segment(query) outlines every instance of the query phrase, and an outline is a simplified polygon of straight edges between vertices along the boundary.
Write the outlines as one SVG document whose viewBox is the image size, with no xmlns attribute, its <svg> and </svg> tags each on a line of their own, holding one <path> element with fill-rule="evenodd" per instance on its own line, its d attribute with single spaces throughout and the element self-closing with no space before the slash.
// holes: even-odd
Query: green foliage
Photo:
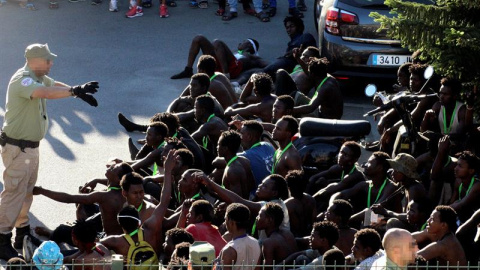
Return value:
<svg viewBox="0 0 480 270">
<path fill-rule="evenodd" d="M 391 8 L 394 16 L 390 18 L 376 13 L 370 13 L 376 21 L 381 23 L 381 29 L 386 29 L 389 37 L 400 40 L 402 44 L 413 51 L 420 50 L 422 54 L 422 59 L 426 60 L 435 67 L 436 72 L 444 76 L 449 76 L 457 78 L 464 82 L 465 90 L 471 89 L 480 82 L 480 0 L 437 0 L 437 5 L 427 5 L 410 2 L 404 2 L 400 0 L 386 0 L 385 4 Z"/>
</svg>

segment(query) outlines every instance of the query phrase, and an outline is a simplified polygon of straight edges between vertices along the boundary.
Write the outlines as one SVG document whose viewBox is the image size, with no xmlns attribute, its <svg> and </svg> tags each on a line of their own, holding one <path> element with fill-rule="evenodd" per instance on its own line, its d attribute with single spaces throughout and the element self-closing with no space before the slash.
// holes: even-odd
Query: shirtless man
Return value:
<svg viewBox="0 0 480 270">
<path fill-rule="evenodd" d="M 273 131 L 272 138 L 279 142 L 279 149 L 276 150 L 273 160 L 272 174 L 274 173 L 279 174 L 285 177 L 290 170 L 302 170 L 302 161 L 300 156 L 292 141 L 292 137 L 298 132 L 298 121 L 291 116 L 284 116 L 279 120 L 278 120 Z"/>
<path fill-rule="evenodd" d="M 266 269 L 273 269 L 270 265 L 281 262 L 287 258 L 291 254 L 297 251 L 297 247 L 294 235 L 288 230 L 280 228 L 284 217 L 284 214 L 281 206 L 272 202 L 267 202 L 260 210 L 257 217 L 256 222 L 257 229 L 266 231 L 265 232 L 268 237 L 260 242 L 263 256 L 263 263 Z"/>
<path fill-rule="evenodd" d="M 123 236 L 128 233 L 136 243 L 138 240 L 138 232 L 143 233 L 144 240 L 159 254 L 162 247 L 163 239 L 162 231 L 163 231 L 162 223 L 170 200 L 172 183 L 171 171 L 177 162 L 177 156 L 172 150 L 168 155 L 164 163 L 165 173 L 164 183 L 160 199 L 160 202 L 156 207 L 152 215 L 140 227 L 140 222 L 137 211 L 137 217 L 125 215 L 117 217 L 122 225 L 124 224 L 132 224 L 132 220 L 138 219 L 138 226 L 126 229 L 122 226 L 123 231 L 123 235 L 113 235 L 101 240 L 101 243 L 111 250 L 112 250 L 117 254 L 121 254 L 125 257 L 127 257 L 130 246 L 125 237 Z"/>
<path fill-rule="evenodd" d="M 35 195 L 43 195 L 58 202 L 82 204 L 91 204 L 98 203 L 103 223 L 104 232 L 108 235 L 113 235 L 120 234 L 122 231 L 120 226 L 116 218 L 116 216 L 123 206 L 125 199 L 122 195 L 120 185 L 120 179 L 126 174 L 132 172 L 131 166 L 125 163 L 118 163 L 120 164 L 111 165 L 107 170 L 105 174 L 107 178 L 108 184 L 107 191 L 96 191 L 86 194 L 76 194 L 74 195 L 61 192 L 52 191 L 38 186 L 34 188 L 33 193 Z"/>
<path fill-rule="evenodd" d="M 192 134 L 192 138 L 213 154 L 216 155 L 216 149 L 218 141 L 220 134 L 224 131 L 229 129 L 225 122 L 214 114 L 214 101 L 212 97 L 205 95 L 201 96 L 197 97 L 194 108 L 195 118 L 201 125 L 197 131 Z"/>
<path fill-rule="evenodd" d="M 153 213 L 155 209 L 155 205 L 145 200 L 144 197 L 145 194 L 143 184 L 143 178 L 139 174 L 135 173 L 129 173 L 122 177 L 120 184 L 122 188 L 122 194 L 126 199 L 126 205 L 123 206 L 132 205 L 138 211 L 140 219 L 142 223 L 146 221 Z"/>
<path fill-rule="evenodd" d="M 210 78 L 210 83 L 209 92 L 218 99 L 224 109 L 225 109 L 238 101 L 237 97 L 229 79 L 221 72 L 215 72 L 216 66 L 217 68 L 217 63 L 214 57 L 207 55 L 202 55 L 199 59 L 197 66 L 198 73 L 203 73 L 207 74 Z"/>
<path fill-rule="evenodd" d="M 315 201 L 311 195 L 304 193 L 307 183 L 302 170 L 290 170 L 286 176 L 285 180 L 286 180 L 292 197 L 286 200 L 285 203 L 288 209 L 290 221 L 290 228 L 295 237 L 300 237 L 307 236 L 311 231 L 313 223 L 316 217 L 316 208 Z"/>
<path fill-rule="evenodd" d="M 271 94 L 273 84 L 270 76 L 264 73 L 253 74 L 245 87 L 240 97 L 241 103 L 235 105 L 226 109 L 225 114 L 226 117 L 232 117 L 238 114 L 244 118 L 258 118 L 265 122 L 271 122 L 273 105 L 276 99 L 276 96 Z M 255 94 L 254 98 L 251 96 L 252 90 Z M 251 104 L 247 105 L 250 101 L 251 99 Z"/>
<path fill-rule="evenodd" d="M 243 41 L 238 45 L 238 54 L 233 55 L 233 54 L 223 41 L 215 40 L 211 43 L 207 38 L 201 35 L 198 35 L 193 38 L 189 51 L 187 63 L 184 71 L 172 76 L 171 79 L 190 78 L 193 74 L 193 66 L 196 57 L 201 50 L 204 55 L 212 55 L 217 61 L 219 70 L 231 79 L 237 78 L 240 74 L 240 73 L 249 69 L 257 67 L 262 68 L 266 66 L 266 63 L 258 56 L 259 42 L 250 38 Z"/>
<path fill-rule="evenodd" d="M 328 205 L 325 204 L 329 197 L 335 193 L 351 187 L 362 181 L 365 181 L 365 175 L 356 168 L 356 164 L 361 154 L 361 148 L 359 144 L 353 141 L 346 141 L 340 149 L 338 157 L 337 165 L 334 165 L 327 170 L 314 175 L 310 178 L 307 192 L 315 194 L 314 197 L 317 201 L 318 211 L 324 211 Z M 316 191 L 319 187 L 324 187 L 317 192 Z"/>
<path fill-rule="evenodd" d="M 336 224 L 338 228 L 339 234 L 338 240 L 334 245 L 341 250 L 345 254 L 349 254 L 354 242 L 354 238 L 357 230 L 352 228 L 348 225 L 349 220 L 353 213 L 353 207 L 348 201 L 341 199 L 335 199 L 332 203 L 328 208 L 325 214 L 325 220 L 330 221 Z"/>
<path fill-rule="evenodd" d="M 241 136 L 238 132 L 229 130 L 231 131 L 224 131 L 220 137 L 217 148 L 218 154 L 219 157 L 223 157 L 227 163 L 222 178 L 222 184 L 225 188 L 234 192 L 245 199 L 249 199 L 250 194 L 255 188 L 255 183 L 249 160 L 246 157 L 236 156 L 241 143 Z"/>
<path fill-rule="evenodd" d="M 480 181 L 475 178 L 479 164 L 480 164 L 478 157 L 468 151 L 462 151 L 457 157 L 457 165 L 454 170 L 455 174 L 455 186 L 453 190 L 453 195 L 449 205 L 458 213 L 459 218 L 462 223 L 472 216 L 475 211 L 480 208 L 480 196 L 478 196 L 480 189 Z"/>
<path fill-rule="evenodd" d="M 193 75 L 188 86 L 189 90 L 189 96 L 181 96 L 172 102 L 167 109 L 167 112 L 175 113 L 184 127 L 187 123 L 193 125 L 187 121 L 192 121 L 194 118 L 194 109 L 195 99 L 199 96 L 207 94 L 210 86 L 210 80 L 208 75 L 203 73 L 198 73 Z M 214 98 L 215 104 L 215 115 L 223 118 L 224 112 L 223 108 L 216 98 Z"/>
<path fill-rule="evenodd" d="M 316 117 L 331 119 L 340 119 L 343 114 L 343 97 L 336 79 L 327 73 L 328 60 L 325 57 L 320 59 L 314 59 L 309 62 L 308 67 L 308 72 L 315 83 L 316 87 L 315 94 L 311 99 L 298 92 L 295 98 L 297 106 L 294 108 L 293 115 L 298 116 L 312 115 Z"/>
<path fill-rule="evenodd" d="M 455 232 L 458 227 L 456 223 L 457 215 L 454 209 L 448 206 L 439 205 L 435 209 L 428 220 L 427 230 L 422 232 L 414 233 L 414 237 L 419 244 L 427 240 L 433 241 L 428 245 L 416 253 L 422 256 L 428 261 L 433 260 L 437 261 L 439 265 L 444 266 L 448 265 L 455 266 L 465 266 L 467 263 L 464 251 L 460 243 L 456 237 Z"/>
<path fill-rule="evenodd" d="M 337 226 L 333 222 L 327 221 L 322 221 L 314 224 L 309 237 L 309 241 L 310 249 L 305 250 L 293 253 L 289 255 L 285 261 L 285 265 L 293 265 L 294 263 L 298 265 L 306 265 L 295 269 L 300 270 L 315 269 L 321 266 L 323 261 L 323 256 L 325 252 L 333 248 L 334 248 L 334 244 L 338 241 L 339 235 Z"/>
<path fill-rule="evenodd" d="M 111 258 L 111 252 L 103 245 L 95 242 L 97 235 L 94 223 L 82 220 L 77 220 L 72 228 L 72 241 L 78 249 L 77 252 L 64 258 L 64 263 L 68 264 L 73 263 L 73 270 L 101 270 L 103 269 L 108 270 L 111 268 L 107 264 Z"/>
<path fill-rule="evenodd" d="M 293 55 L 298 63 L 295 67 L 291 73 L 289 73 L 282 69 L 278 70 L 276 74 L 275 89 L 276 95 L 290 95 L 294 92 L 299 91 L 305 95 L 305 96 L 309 96 L 310 92 L 315 85 L 314 82 L 308 73 L 308 65 L 309 61 L 315 58 L 320 58 L 319 48 L 312 46 L 310 46 L 305 49 L 302 47 L 293 49 Z"/>
<path fill-rule="evenodd" d="M 374 152 L 368 160 L 365 166 L 365 175 L 369 180 L 361 182 L 350 188 L 339 192 L 332 196 L 330 200 L 332 202 L 336 199 L 348 199 L 356 209 L 353 211 L 360 211 L 353 216 L 352 215 L 351 221 L 359 222 L 363 220 L 365 212 L 375 203 L 383 203 L 386 208 L 393 211 L 400 211 L 401 207 L 399 204 L 399 200 L 390 200 L 384 203 L 383 202 L 392 195 L 398 187 L 387 177 L 387 172 L 390 167 L 388 160 L 389 158 L 388 154 L 381 152 Z"/>
</svg>

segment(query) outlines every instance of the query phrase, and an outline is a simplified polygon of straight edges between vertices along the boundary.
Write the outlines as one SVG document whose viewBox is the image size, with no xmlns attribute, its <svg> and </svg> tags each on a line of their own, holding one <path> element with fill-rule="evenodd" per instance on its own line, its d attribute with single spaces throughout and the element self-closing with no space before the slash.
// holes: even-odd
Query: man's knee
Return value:
<svg viewBox="0 0 480 270">
<path fill-rule="evenodd" d="M 211 42 L 204 36 L 202 35 L 198 35 L 193 38 L 192 43 L 199 44 L 199 45 L 209 43 Z"/>
</svg>

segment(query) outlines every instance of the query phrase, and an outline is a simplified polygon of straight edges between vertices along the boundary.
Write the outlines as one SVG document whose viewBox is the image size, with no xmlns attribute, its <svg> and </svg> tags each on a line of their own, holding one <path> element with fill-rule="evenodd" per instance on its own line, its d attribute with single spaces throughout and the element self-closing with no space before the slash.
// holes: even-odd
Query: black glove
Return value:
<svg viewBox="0 0 480 270">
<path fill-rule="evenodd" d="M 97 92 L 99 87 L 98 82 L 94 81 L 92 81 L 81 85 L 73 86 L 71 89 L 72 94 L 75 96 L 79 96 L 83 94 L 87 94 L 88 93 L 93 94 Z"/>
<path fill-rule="evenodd" d="M 81 99 L 90 105 L 96 107 L 98 106 L 98 102 L 97 101 L 93 96 L 94 95 L 88 94 L 81 94 L 77 96 L 77 97 Z"/>
</svg>

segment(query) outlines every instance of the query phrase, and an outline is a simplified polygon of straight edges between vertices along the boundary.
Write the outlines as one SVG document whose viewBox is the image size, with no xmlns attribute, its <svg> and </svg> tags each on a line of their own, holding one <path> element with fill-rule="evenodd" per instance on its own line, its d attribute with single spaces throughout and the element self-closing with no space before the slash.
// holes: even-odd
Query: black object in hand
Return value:
<svg viewBox="0 0 480 270">
<path fill-rule="evenodd" d="M 81 94 L 77 96 L 77 97 L 81 99 L 90 105 L 96 107 L 98 106 L 98 102 L 97 101 L 92 95 L 88 94 Z"/>
<path fill-rule="evenodd" d="M 82 85 L 73 86 L 71 90 L 74 96 L 79 96 L 83 94 L 87 94 L 88 93 L 93 94 L 97 92 L 99 87 L 98 82 L 94 81 L 90 81 L 92 82 L 88 82 Z"/>
</svg>

